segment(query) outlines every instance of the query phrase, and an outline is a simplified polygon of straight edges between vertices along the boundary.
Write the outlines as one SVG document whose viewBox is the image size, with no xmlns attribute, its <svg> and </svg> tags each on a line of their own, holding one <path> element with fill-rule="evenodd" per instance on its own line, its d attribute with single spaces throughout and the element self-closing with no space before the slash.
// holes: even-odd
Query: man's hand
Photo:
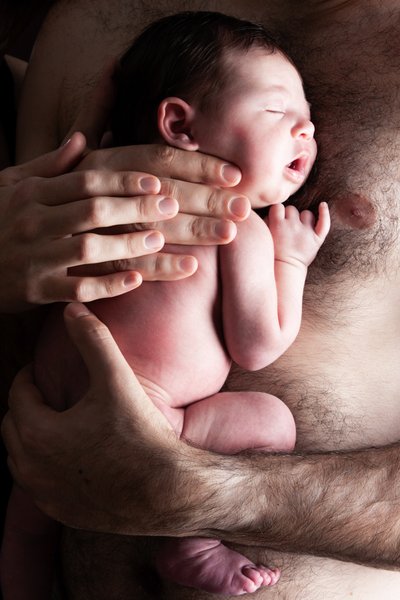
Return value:
<svg viewBox="0 0 400 600">
<path fill-rule="evenodd" d="M 10 396 L 10 410 L 3 422 L 2 431 L 10 456 L 9 465 L 13 476 L 33 497 L 39 507 L 52 517 L 74 527 L 97 530 L 154 532 L 162 512 L 168 510 L 168 491 L 177 493 L 176 478 L 180 470 L 178 458 L 196 451 L 178 440 L 163 416 L 154 406 L 144 392 L 106 327 L 81 304 L 67 305 L 65 313 L 67 327 L 87 366 L 90 380 L 90 387 L 84 398 L 69 410 L 59 413 L 47 406 L 33 382 L 29 367 L 21 372 L 14 383 Z"/>
</svg>

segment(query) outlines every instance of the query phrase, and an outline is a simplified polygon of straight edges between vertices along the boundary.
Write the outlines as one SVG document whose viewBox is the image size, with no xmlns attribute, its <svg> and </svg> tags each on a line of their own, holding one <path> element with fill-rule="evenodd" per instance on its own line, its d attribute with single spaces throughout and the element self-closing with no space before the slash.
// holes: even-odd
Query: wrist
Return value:
<svg viewBox="0 0 400 600">
<path fill-rule="evenodd" d="M 274 261 L 279 265 L 292 267 L 297 270 L 303 274 L 306 274 L 308 269 L 308 262 L 307 264 L 301 260 L 295 257 L 280 257 L 275 255 Z"/>
</svg>

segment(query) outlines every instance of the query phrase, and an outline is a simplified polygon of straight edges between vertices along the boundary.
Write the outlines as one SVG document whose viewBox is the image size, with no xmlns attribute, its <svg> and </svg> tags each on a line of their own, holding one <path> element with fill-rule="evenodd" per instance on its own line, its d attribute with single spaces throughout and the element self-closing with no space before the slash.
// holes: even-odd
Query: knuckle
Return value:
<svg viewBox="0 0 400 600">
<path fill-rule="evenodd" d="M 132 257 L 136 256 L 138 248 L 137 247 L 137 236 L 134 235 L 136 234 L 128 234 L 126 237 L 126 241 L 127 255 Z"/>
<path fill-rule="evenodd" d="M 152 260 L 150 264 L 154 276 L 156 277 L 165 272 L 167 265 L 167 261 L 165 256 L 160 254 L 156 254 L 152 256 Z"/>
<path fill-rule="evenodd" d="M 23 441 L 25 449 L 31 456 L 36 454 L 40 448 L 40 441 L 39 432 L 33 427 L 28 423 L 20 424 L 20 437 Z"/>
<path fill-rule="evenodd" d="M 137 178 L 133 176 L 130 172 L 123 172 L 118 175 L 118 183 L 119 193 L 124 196 L 130 195 L 133 189 L 136 182 Z"/>
<path fill-rule="evenodd" d="M 88 293 L 88 287 L 85 279 L 81 279 L 76 281 L 71 288 L 70 293 L 70 301 L 77 302 L 84 302 L 89 300 Z"/>
<path fill-rule="evenodd" d="M 146 220 L 149 213 L 151 209 L 151 206 L 147 198 L 143 197 L 139 197 L 141 198 L 137 198 L 135 205 L 136 213 L 136 219 L 140 221 L 141 220 L 147 221 Z"/>
<path fill-rule="evenodd" d="M 113 296 L 115 291 L 115 287 L 112 280 L 108 278 L 104 280 L 103 280 L 102 284 L 103 284 L 104 291 L 104 295 L 105 297 L 109 297 Z"/>
<path fill-rule="evenodd" d="M 97 237 L 93 234 L 88 233 L 76 237 L 77 243 L 77 259 L 82 262 L 89 263 L 95 262 L 97 251 Z"/>
<path fill-rule="evenodd" d="M 80 173 L 81 180 L 80 185 L 83 193 L 88 196 L 91 196 L 95 194 L 99 187 L 99 182 L 100 176 L 98 172 L 94 170 L 87 170 Z"/>
<path fill-rule="evenodd" d="M 33 211 L 33 213 L 28 214 L 24 212 L 16 217 L 15 224 L 15 236 L 22 241 L 27 242 L 31 242 L 37 239 L 38 234 L 41 229 L 41 223 L 42 219 L 37 213 L 37 211 Z"/>
<path fill-rule="evenodd" d="M 211 213 L 215 213 L 219 207 L 220 199 L 219 195 L 218 190 L 211 190 L 209 197 L 208 195 L 207 205 L 208 211 Z"/>
<path fill-rule="evenodd" d="M 154 156 L 155 162 L 159 164 L 159 165 L 167 170 L 171 168 L 174 161 L 176 157 L 177 152 L 175 148 L 171 146 L 163 145 L 154 145 L 152 149 Z"/>
<path fill-rule="evenodd" d="M 210 160 L 208 156 L 206 155 L 199 155 L 200 157 L 200 173 L 203 180 L 206 181 L 209 179 L 210 171 Z M 214 164 L 214 168 L 215 174 L 216 176 L 219 168 L 217 164 Z"/>
<path fill-rule="evenodd" d="M 117 259 L 110 262 L 110 270 L 116 273 L 130 270 L 132 267 L 132 262 L 128 259 Z"/>
<path fill-rule="evenodd" d="M 182 195 L 179 184 L 176 180 L 172 179 L 163 179 L 161 182 L 161 188 L 160 193 L 173 198 L 177 199 L 178 201 L 181 199 Z"/>
<path fill-rule="evenodd" d="M 95 197 L 87 200 L 87 218 L 90 224 L 91 228 L 101 227 L 106 221 L 108 209 L 107 202 L 105 198 L 101 197 Z"/>
<path fill-rule="evenodd" d="M 191 235 L 196 238 L 203 238 L 206 232 L 205 233 L 204 221 L 202 218 L 198 217 L 194 217 L 194 218 L 190 220 L 188 225 Z"/>
</svg>

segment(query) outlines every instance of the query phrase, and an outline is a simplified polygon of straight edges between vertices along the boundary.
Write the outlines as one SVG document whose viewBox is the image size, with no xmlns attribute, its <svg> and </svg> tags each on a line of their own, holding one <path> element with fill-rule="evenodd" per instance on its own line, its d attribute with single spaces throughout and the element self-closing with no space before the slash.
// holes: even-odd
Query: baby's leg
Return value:
<svg viewBox="0 0 400 600">
<path fill-rule="evenodd" d="M 222 453 L 233 454 L 246 449 L 290 452 L 294 449 L 296 434 L 294 419 L 286 405 L 274 396 L 257 392 L 229 392 L 217 394 L 188 406 L 185 410 L 185 417 L 181 437 L 201 447 Z M 240 595 L 253 592 L 261 587 L 274 585 L 278 581 L 280 574 L 278 569 L 272 569 L 251 563 L 246 557 L 226 547 L 219 540 L 198 538 L 168 539 L 157 559 L 158 569 L 161 575 L 183 585 L 197 588 L 213 593 L 227 595 Z"/>
</svg>

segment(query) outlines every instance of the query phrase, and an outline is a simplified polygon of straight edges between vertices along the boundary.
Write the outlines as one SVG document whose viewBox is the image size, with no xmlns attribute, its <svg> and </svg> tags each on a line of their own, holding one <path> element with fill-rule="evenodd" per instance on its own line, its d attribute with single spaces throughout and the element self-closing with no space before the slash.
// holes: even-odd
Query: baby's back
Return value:
<svg viewBox="0 0 400 600">
<path fill-rule="evenodd" d="M 110 329 L 127 361 L 146 388 L 170 406 L 183 406 L 217 392 L 223 384 L 229 371 L 230 361 L 223 343 L 222 321 L 218 269 L 218 250 L 214 247 L 189 247 L 184 252 L 195 255 L 199 262 L 198 271 L 189 278 L 173 282 L 145 282 L 136 290 L 121 296 L 92 303 L 90 308 Z M 72 403 L 82 395 L 87 381 L 80 358 L 67 337 L 62 322 L 62 312 L 57 308 L 47 321 L 37 352 L 36 371 L 39 384 L 46 396 L 63 398 L 61 408 Z M 168 246 L 165 251 L 176 251 L 175 247 Z"/>
</svg>

